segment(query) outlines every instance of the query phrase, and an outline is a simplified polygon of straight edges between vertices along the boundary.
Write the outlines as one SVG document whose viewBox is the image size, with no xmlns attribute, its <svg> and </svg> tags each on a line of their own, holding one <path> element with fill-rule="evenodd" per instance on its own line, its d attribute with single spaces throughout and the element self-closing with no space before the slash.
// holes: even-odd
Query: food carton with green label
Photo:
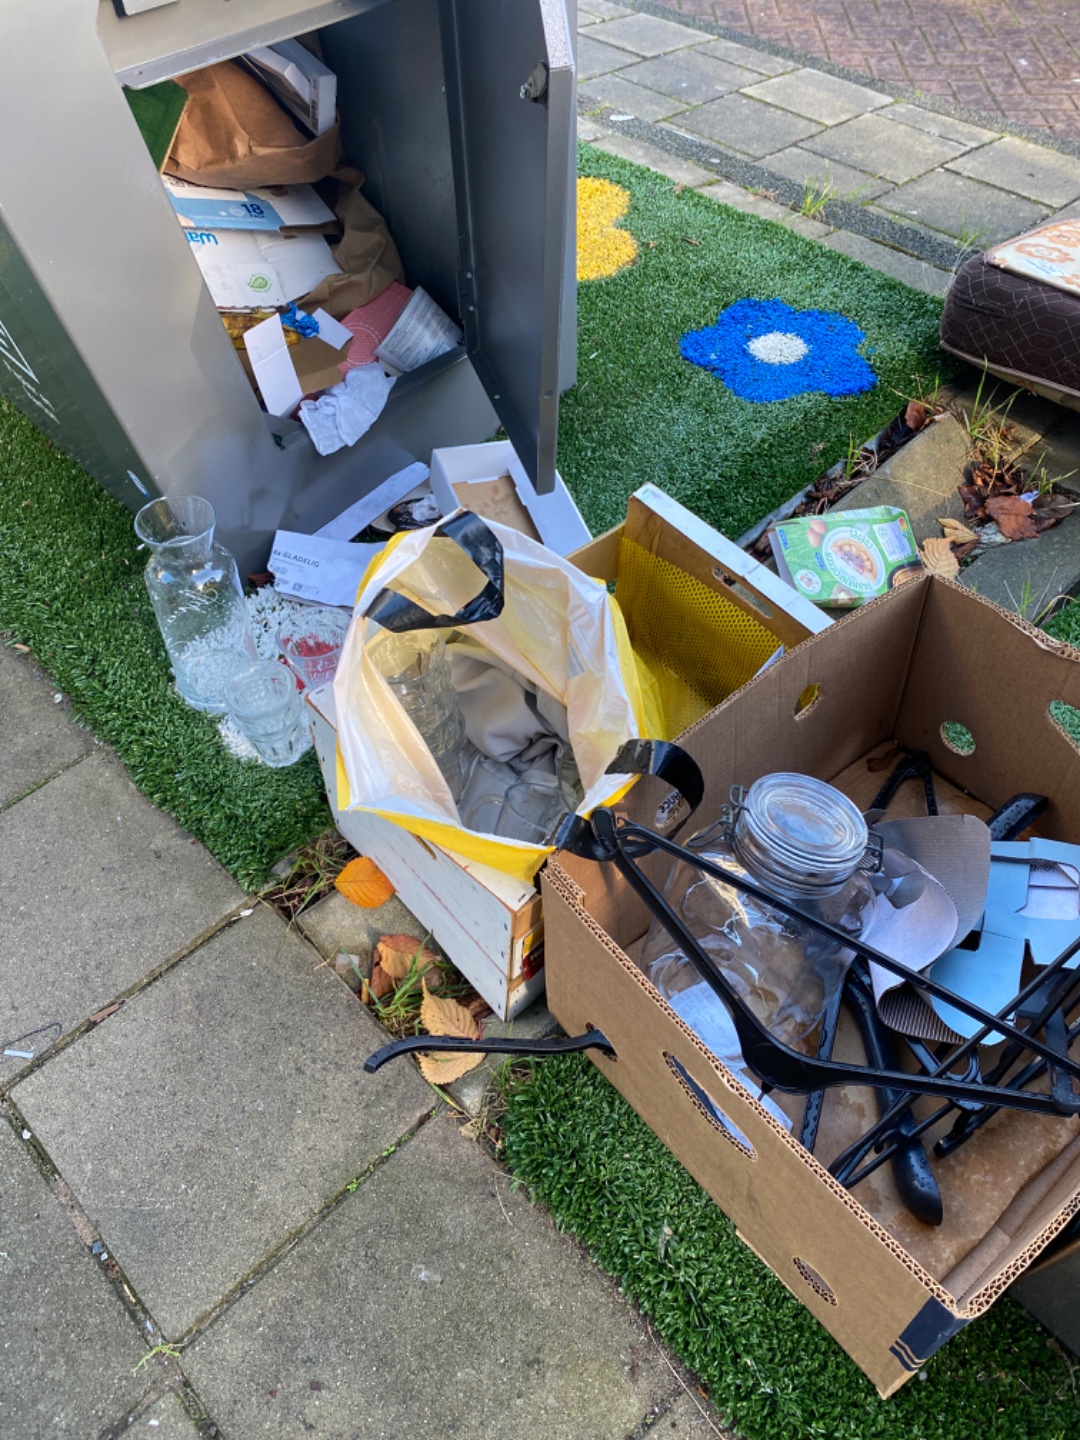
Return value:
<svg viewBox="0 0 1080 1440">
<path fill-rule="evenodd" d="M 908 515 L 904 511 L 887 505 L 777 522 L 769 531 L 771 546 L 780 576 L 809 599 L 824 607 L 856 607 L 893 589 L 923 570 Z"/>
</svg>

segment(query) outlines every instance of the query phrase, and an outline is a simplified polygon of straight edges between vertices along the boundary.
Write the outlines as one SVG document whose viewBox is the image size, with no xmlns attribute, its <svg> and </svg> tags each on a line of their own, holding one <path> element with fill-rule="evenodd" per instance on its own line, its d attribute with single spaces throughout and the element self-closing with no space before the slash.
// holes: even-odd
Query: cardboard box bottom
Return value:
<svg viewBox="0 0 1080 1440">
<path fill-rule="evenodd" d="M 630 957 L 652 918 L 613 869 L 559 854 L 543 876 L 550 1008 L 568 1034 L 595 1024 L 612 1040 L 618 1059 L 592 1059 L 737 1226 L 740 1236 L 828 1329 L 884 1396 L 894 1393 L 950 1337 L 988 1308 L 1080 1207 L 1080 1118 L 1002 1111 L 946 1161 L 932 1160 L 946 1208 L 942 1227 L 924 1226 L 904 1209 L 885 1165 L 849 1194 L 823 1168 L 879 1113 L 867 1086 L 830 1090 L 813 1157 L 723 1068 L 665 1003 Z M 1039 641 L 1024 624 L 954 586 L 919 580 L 806 642 L 695 726 L 682 740 L 706 773 L 706 800 L 689 828 L 712 823 L 730 787 L 776 769 L 794 769 L 833 781 L 865 809 L 884 778 L 866 763 L 898 743 L 932 753 L 941 810 L 987 815 L 1011 795 L 1026 789 L 1053 797 L 1039 830 L 1054 838 L 1080 842 L 1080 772 L 1075 749 L 1047 716 L 1054 699 L 1080 706 L 1080 657 Z M 945 721 L 960 721 L 976 736 L 976 751 L 960 758 L 945 739 Z M 649 825 L 658 797 L 640 786 L 626 801 L 627 812 Z M 923 813 L 921 786 L 901 789 L 889 816 Z M 860 1064 L 865 1057 L 854 1026 L 844 1023 L 835 1052 Z M 773 1097 L 797 1124 L 805 1101 L 773 1092 Z M 1006 698 L 992 684 L 1003 673 L 1017 677 Z M 726 1130 L 702 1103 L 701 1094 L 732 1123 Z M 927 1134 L 927 1151 L 952 1117 Z M 654 856 L 654 880 L 666 872 Z M 816 685 L 813 704 L 799 702 Z M 916 1115 L 935 1103 L 919 1101 Z"/>
</svg>

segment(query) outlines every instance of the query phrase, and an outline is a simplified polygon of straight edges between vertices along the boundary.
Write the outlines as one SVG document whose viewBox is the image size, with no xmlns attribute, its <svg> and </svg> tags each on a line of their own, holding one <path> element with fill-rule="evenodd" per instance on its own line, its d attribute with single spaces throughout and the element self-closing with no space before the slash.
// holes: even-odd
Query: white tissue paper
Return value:
<svg viewBox="0 0 1080 1440">
<path fill-rule="evenodd" d="M 394 378 L 386 375 L 376 362 L 356 368 L 349 372 L 342 384 L 333 387 L 315 401 L 303 401 L 300 406 L 300 417 L 320 455 L 327 455 L 354 443 L 369 430 L 385 406 Z"/>
</svg>

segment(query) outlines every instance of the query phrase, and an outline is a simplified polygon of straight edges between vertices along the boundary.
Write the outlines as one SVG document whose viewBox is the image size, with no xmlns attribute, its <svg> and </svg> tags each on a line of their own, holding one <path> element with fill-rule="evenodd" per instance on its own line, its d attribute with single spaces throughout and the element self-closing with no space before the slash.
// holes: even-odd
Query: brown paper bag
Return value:
<svg viewBox="0 0 1080 1440">
<path fill-rule="evenodd" d="M 381 216 L 354 185 L 343 185 L 335 210 L 343 226 L 343 239 L 331 250 L 343 273 L 328 276 L 296 303 L 308 313 L 320 306 L 335 319 L 342 319 L 353 310 L 368 303 L 382 293 L 392 281 L 404 282 L 404 272 L 396 246 Z"/>
<path fill-rule="evenodd" d="M 240 65 L 229 60 L 178 78 L 191 97 L 164 167 L 167 172 L 192 183 L 238 189 L 279 184 L 314 183 L 332 174 L 358 183 L 361 175 L 344 161 L 338 124 L 315 139 L 303 133 L 263 86 Z"/>
</svg>

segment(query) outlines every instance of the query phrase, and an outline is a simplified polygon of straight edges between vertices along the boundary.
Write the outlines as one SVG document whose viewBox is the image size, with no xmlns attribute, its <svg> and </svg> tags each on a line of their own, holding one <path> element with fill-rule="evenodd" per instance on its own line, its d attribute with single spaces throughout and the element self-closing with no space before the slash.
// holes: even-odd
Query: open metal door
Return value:
<svg viewBox="0 0 1080 1440">
<path fill-rule="evenodd" d="M 568 244 L 575 113 L 574 61 L 565 0 L 442 0 L 441 11 L 458 222 L 460 308 L 469 356 L 522 463 L 540 494 L 554 488 L 558 411 L 560 333 Z"/>
</svg>

